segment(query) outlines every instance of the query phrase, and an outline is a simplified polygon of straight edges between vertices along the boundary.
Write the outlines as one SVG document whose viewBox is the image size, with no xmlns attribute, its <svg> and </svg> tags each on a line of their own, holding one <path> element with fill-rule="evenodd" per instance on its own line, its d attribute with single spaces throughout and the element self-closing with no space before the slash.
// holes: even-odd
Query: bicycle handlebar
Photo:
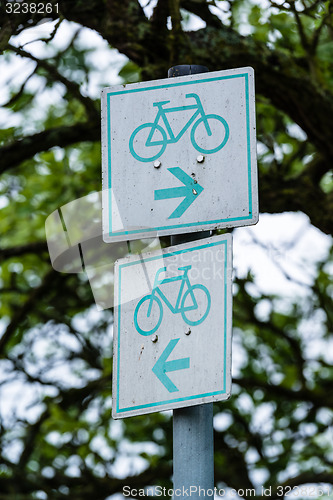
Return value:
<svg viewBox="0 0 333 500">
<path fill-rule="evenodd" d="M 192 97 L 196 100 L 199 105 L 199 103 L 201 104 L 200 98 L 197 94 L 193 93 L 188 93 L 190 94 L 186 94 L 185 97 L 188 98 Z"/>
<path fill-rule="evenodd" d="M 185 273 L 187 271 L 193 266 L 189 265 L 188 266 L 184 266 L 177 269 L 184 272 L 184 274 L 168 278 L 165 278 L 161 280 L 160 281 L 159 276 L 162 272 L 166 272 L 166 267 L 161 268 L 156 272 L 153 289 L 155 289 L 158 285 L 166 283 L 170 283 L 175 281 L 182 280 Z"/>
</svg>

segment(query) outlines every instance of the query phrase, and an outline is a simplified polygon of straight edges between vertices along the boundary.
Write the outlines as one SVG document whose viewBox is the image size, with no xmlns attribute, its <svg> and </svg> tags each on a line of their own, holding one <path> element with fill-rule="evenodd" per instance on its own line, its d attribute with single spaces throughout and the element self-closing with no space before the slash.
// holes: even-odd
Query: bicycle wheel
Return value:
<svg viewBox="0 0 333 500">
<path fill-rule="evenodd" d="M 191 132 L 191 142 L 195 149 L 202 153 L 207 154 L 215 153 L 224 147 L 228 140 L 229 136 L 229 126 L 225 119 L 218 115 L 214 114 L 209 114 L 198 119 L 193 126 Z M 208 125 L 211 131 L 210 136 L 206 129 L 205 121 L 208 121 Z M 196 131 L 197 133 L 197 139 L 196 136 Z"/>
<path fill-rule="evenodd" d="M 181 304 L 181 314 L 185 322 L 191 326 L 195 326 L 201 324 L 206 318 L 210 310 L 211 304 L 211 298 L 208 290 L 205 286 L 200 284 L 196 284 L 187 290 L 184 294 Z M 194 294 L 195 302 L 193 300 L 192 293 Z"/>
<path fill-rule="evenodd" d="M 159 298 L 151 295 L 147 295 L 140 300 L 137 305 L 134 314 L 134 323 L 135 327 L 139 334 L 144 336 L 148 336 L 154 333 L 159 327 L 161 323 L 163 316 L 163 309 L 162 304 Z M 151 300 L 153 301 L 152 308 L 148 317 L 148 312 L 149 304 Z"/>
<path fill-rule="evenodd" d="M 146 162 L 154 161 L 162 155 L 167 145 L 167 135 L 164 129 L 160 125 L 152 123 L 146 123 L 136 128 L 131 135 L 129 142 L 129 148 L 133 157 L 139 161 Z M 148 140 L 150 133 L 153 128 L 155 130 L 149 144 Z"/>
</svg>

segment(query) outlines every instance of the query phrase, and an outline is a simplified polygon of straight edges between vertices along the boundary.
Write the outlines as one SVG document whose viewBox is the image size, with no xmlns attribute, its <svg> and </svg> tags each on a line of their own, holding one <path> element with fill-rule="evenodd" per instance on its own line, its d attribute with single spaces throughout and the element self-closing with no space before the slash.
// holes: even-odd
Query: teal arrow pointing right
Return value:
<svg viewBox="0 0 333 500">
<path fill-rule="evenodd" d="M 190 357 L 175 360 L 167 361 L 168 357 L 176 346 L 180 339 L 176 339 L 170 340 L 168 344 L 157 361 L 152 369 L 153 372 L 169 392 L 175 392 L 179 390 L 171 380 L 166 374 L 167 372 L 180 370 L 185 369 L 190 367 Z"/>
<path fill-rule="evenodd" d="M 183 186 L 155 190 L 154 195 L 154 199 L 157 200 L 169 199 L 173 198 L 184 197 L 184 199 L 177 207 L 168 218 L 168 219 L 181 217 L 183 214 L 195 200 L 196 198 L 204 189 L 203 187 L 194 181 L 194 179 L 185 172 L 179 167 L 171 167 L 173 168 L 168 168 L 169 172 L 179 179 L 183 184 Z"/>
</svg>

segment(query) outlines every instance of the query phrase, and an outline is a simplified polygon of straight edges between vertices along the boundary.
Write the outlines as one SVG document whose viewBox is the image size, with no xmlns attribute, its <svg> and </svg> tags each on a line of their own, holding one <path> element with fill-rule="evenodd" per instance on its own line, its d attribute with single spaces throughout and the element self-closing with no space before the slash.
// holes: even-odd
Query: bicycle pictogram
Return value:
<svg viewBox="0 0 333 500">
<path fill-rule="evenodd" d="M 208 290 L 203 284 L 191 284 L 188 274 L 192 266 L 190 266 L 179 267 L 178 270 L 183 272 L 182 274 L 168 278 L 160 279 L 160 274 L 166 271 L 166 267 L 160 268 L 156 273 L 152 292 L 141 299 L 136 306 L 134 314 L 134 321 L 135 327 L 139 334 L 146 336 L 153 334 L 159 327 L 163 318 L 163 307 L 162 300 L 173 314 L 180 313 L 183 319 L 188 325 L 195 326 L 201 324 L 206 318 L 209 312 L 211 304 L 211 298 Z M 171 303 L 161 289 L 161 285 L 177 281 L 181 282 L 175 306 Z"/>
<path fill-rule="evenodd" d="M 168 144 L 174 144 L 178 142 L 188 129 L 192 126 L 190 134 L 191 142 L 194 148 L 201 153 L 206 154 L 215 153 L 224 147 L 228 140 L 229 136 L 229 127 L 227 122 L 222 116 L 215 114 L 206 114 L 204 110 L 199 96 L 194 93 L 188 93 L 185 98 L 194 98 L 197 103 L 175 107 L 164 107 L 171 101 L 164 101 L 154 102 L 152 105 L 157 107 L 157 113 L 154 122 L 145 123 L 137 127 L 130 136 L 129 147 L 132 156 L 139 161 L 144 162 L 154 161 L 163 154 Z M 193 110 L 193 114 L 188 120 L 180 131 L 175 135 L 168 119 L 168 113 L 176 113 Z M 213 144 L 206 145 L 206 137 L 213 137 Z M 149 148 L 153 148 L 153 155 L 151 151 Z"/>
</svg>

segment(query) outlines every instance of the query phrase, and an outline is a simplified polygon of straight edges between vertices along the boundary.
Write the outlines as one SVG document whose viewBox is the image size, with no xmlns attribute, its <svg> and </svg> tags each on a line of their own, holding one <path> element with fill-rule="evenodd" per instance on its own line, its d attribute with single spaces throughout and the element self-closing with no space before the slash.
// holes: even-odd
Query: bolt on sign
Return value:
<svg viewBox="0 0 333 500">
<path fill-rule="evenodd" d="M 156 235 L 176 234 L 207 229 L 243 226 L 257 223 L 258 217 L 257 171 L 256 150 L 254 74 L 253 68 L 240 68 L 231 70 L 212 72 L 134 84 L 113 86 L 102 91 L 102 153 L 103 175 L 103 231 L 105 241 L 129 240 Z"/>
<path fill-rule="evenodd" d="M 113 395 L 112 414 L 114 419 L 228 399 L 231 391 L 231 379 L 232 237 L 228 234 L 199 240 L 154 252 L 119 259 L 115 266 L 115 305 L 113 367 Z"/>
</svg>

